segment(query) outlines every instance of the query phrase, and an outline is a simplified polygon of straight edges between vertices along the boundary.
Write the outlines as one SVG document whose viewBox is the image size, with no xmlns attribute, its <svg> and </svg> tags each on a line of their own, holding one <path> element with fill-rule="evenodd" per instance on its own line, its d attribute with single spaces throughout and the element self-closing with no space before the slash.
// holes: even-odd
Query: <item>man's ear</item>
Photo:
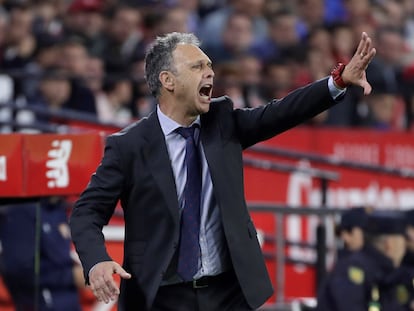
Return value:
<svg viewBox="0 0 414 311">
<path fill-rule="evenodd" d="M 174 89 L 175 81 L 174 77 L 171 72 L 167 71 L 161 71 L 159 75 L 159 78 L 163 87 L 169 91 L 172 92 Z"/>
</svg>

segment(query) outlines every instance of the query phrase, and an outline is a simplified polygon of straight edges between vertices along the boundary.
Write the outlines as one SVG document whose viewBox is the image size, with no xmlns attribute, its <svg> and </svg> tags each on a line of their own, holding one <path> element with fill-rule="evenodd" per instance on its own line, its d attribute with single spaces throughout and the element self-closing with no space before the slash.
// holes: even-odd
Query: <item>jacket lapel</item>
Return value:
<svg viewBox="0 0 414 311">
<path fill-rule="evenodd" d="M 146 163 L 148 163 L 150 172 L 153 176 L 163 196 L 175 223 L 178 225 L 179 220 L 177 191 L 172 168 L 168 154 L 164 136 L 161 128 L 159 122 L 156 112 L 153 112 L 148 118 L 148 126 L 144 135 L 147 142 L 147 146 L 145 150 Z"/>
<path fill-rule="evenodd" d="M 205 115 L 201 115 L 201 139 L 203 146 L 205 155 L 210 172 L 211 177 L 214 185 L 213 189 L 215 197 L 218 202 L 220 201 L 220 197 L 217 188 L 220 188 L 220 184 L 227 180 L 224 175 L 226 170 L 223 166 L 225 162 L 225 159 L 223 159 L 223 153 L 224 143 L 221 137 L 221 132 L 219 127 L 217 123 L 208 121 L 210 120 L 206 113 Z"/>
</svg>

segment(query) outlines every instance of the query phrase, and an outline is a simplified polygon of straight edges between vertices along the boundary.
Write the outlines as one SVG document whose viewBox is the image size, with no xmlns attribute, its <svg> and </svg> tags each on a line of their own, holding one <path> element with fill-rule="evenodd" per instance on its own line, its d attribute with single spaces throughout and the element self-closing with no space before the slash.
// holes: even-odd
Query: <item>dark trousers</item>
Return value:
<svg viewBox="0 0 414 311">
<path fill-rule="evenodd" d="M 234 272 L 227 272 L 216 276 L 203 278 L 195 284 L 191 282 L 171 285 L 161 286 L 158 291 L 151 311 L 241 311 L 254 310 L 248 306 L 244 297 Z"/>
</svg>

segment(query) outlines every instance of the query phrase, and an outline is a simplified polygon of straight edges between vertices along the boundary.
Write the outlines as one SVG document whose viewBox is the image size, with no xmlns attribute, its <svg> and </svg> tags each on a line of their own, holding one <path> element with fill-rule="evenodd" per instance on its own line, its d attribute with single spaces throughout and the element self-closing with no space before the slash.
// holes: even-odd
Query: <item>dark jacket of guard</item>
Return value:
<svg viewBox="0 0 414 311">
<path fill-rule="evenodd" d="M 38 202 L 24 203 L 2 207 L 4 212 L 0 224 L 0 238 L 2 247 L 1 260 L 1 273 L 5 284 L 9 292 L 17 311 L 81 311 L 79 292 L 74 282 L 73 271 L 73 260 L 70 253 L 71 249 L 69 235 L 65 237 L 59 228 L 67 223 L 65 204 L 57 203 L 51 203 L 46 200 Z"/>
</svg>

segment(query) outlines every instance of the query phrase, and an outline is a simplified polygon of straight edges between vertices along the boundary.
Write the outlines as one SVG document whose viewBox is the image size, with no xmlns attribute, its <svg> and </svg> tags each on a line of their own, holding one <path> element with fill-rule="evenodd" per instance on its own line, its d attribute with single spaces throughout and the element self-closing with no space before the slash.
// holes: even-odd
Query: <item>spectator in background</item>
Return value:
<svg viewBox="0 0 414 311">
<path fill-rule="evenodd" d="M 403 32 L 405 35 L 406 40 L 411 50 L 414 50 L 414 2 L 410 0 L 403 0 L 401 5 L 403 11 L 405 15 L 403 27 Z"/>
<path fill-rule="evenodd" d="M 85 102 L 81 92 L 82 90 L 73 81 L 67 72 L 56 66 L 45 68 L 45 69 L 36 75 L 38 82 L 34 91 L 25 101 L 25 106 L 22 106 L 16 114 L 16 122 L 21 126 L 28 127 L 33 126 L 40 129 L 49 131 L 55 129 L 58 124 L 68 124 L 71 119 L 68 119 L 67 109 L 72 109 L 74 114 L 81 112 L 75 109 L 79 103 Z M 95 102 L 95 94 L 85 87 L 88 92 Z M 90 115 L 92 119 L 96 118 L 96 115 Z M 66 114 L 62 113 L 66 108 Z"/>
<path fill-rule="evenodd" d="M 269 28 L 268 31 L 268 35 L 265 40 L 255 44 L 253 50 L 256 55 L 263 61 L 269 61 L 273 59 L 286 57 L 294 49 L 302 45 L 301 39 L 297 30 L 298 22 L 298 18 L 292 11 L 285 9 L 276 12 L 272 15 L 268 17 Z"/>
<path fill-rule="evenodd" d="M 108 74 L 124 72 L 128 70 L 130 63 L 137 54 L 142 54 L 145 47 L 143 44 L 142 16 L 141 11 L 134 7 L 119 5 L 114 8 L 108 20 L 105 34 L 103 54 L 101 56 L 104 60 L 105 70 Z"/>
<path fill-rule="evenodd" d="M 325 0 L 297 0 L 297 13 L 299 21 L 298 30 L 300 34 L 301 38 L 305 38 L 313 29 L 320 27 L 326 24 L 325 4 Z"/>
<path fill-rule="evenodd" d="M 332 52 L 336 62 L 348 63 L 352 57 L 355 49 L 355 36 L 351 26 L 347 23 L 335 23 L 329 27 L 331 35 L 331 44 Z"/>
<path fill-rule="evenodd" d="M 32 32 L 32 26 L 34 19 L 34 15 L 28 6 L 14 6 L 10 11 L 8 24 L 6 30 L 6 35 L 4 52 L 2 65 L 2 69 L 23 70 L 25 67 L 31 60 L 36 48 L 36 39 Z"/>
<path fill-rule="evenodd" d="M 268 32 L 268 25 L 264 15 L 264 8 L 265 0 L 231 0 L 228 5 L 210 13 L 202 20 L 198 34 L 203 45 L 211 46 L 212 45 L 219 44 L 220 40 L 219 34 L 223 33 L 225 30 L 229 16 L 234 13 L 238 13 L 245 14 L 251 20 L 254 43 L 259 43 L 266 39 Z"/>
<path fill-rule="evenodd" d="M 172 5 L 174 8 L 178 8 L 182 9 L 186 12 L 184 22 L 186 25 L 187 32 L 196 33 L 198 32 L 199 26 L 201 20 L 199 12 L 199 8 L 202 1 L 200 0 L 172 0 Z"/>
<path fill-rule="evenodd" d="M 130 68 L 130 75 L 132 79 L 133 83 L 133 96 L 131 110 L 134 118 L 140 118 L 148 116 L 151 111 L 156 107 L 156 102 L 154 98 L 151 94 L 149 90 L 148 86 L 145 80 L 145 66 L 144 55 L 140 55 L 135 59 L 133 61 Z"/>
<path fill-rule="evenodd" d="M 59 112 L 66 106 L 70 106 L 70 102 L 72 89 L 70 80 L 58 67 L 51 67 L 45 69 L 38 77 L 40 81 L 39 81 L 32 95 L 27 97 L 27 110 L 22 107 L 16 114 L 16 122 L 23 128 L 32 128 L 32 131 L 49 131 L 54 123 L 64 124 L 66 120 L 51 116 Z"/>
<path fill-rule="evenodd" d="M 367 67 L 367 78 L 376 86 L 372 95 L 366 98 L 366 101 L 360 103 L 363 109 L 357 109 L 360 113 L 360 124 L 363 126 L 369 126 L 380 129 L 404 129 L 406 126 L 403 114 L 410 112 L 405 107 L 401 94 L 404 88 L 404 73 L 410 65 L 407 61 L 407 57 L 408 53 L 402 33 L 396 27 L 384 26 L 378 29 L 375 36 L 375 40 L 379 46 L 378 53 L 378 57 Z"/>
<path fill-rule="evenodd" d="M 346 24 L 337 24 L 327 27 L 318 27 L 314 29 L 307 38 L 307 67 L 309 71 L 309 81 L 313 81 L 319 79 L 330 72 L 335 63 L 343 61 L 346 63 L 348 58 L 348 53 L 351 51 L 353 55 L 355 48 L 354 43 L 349 42 L 350 34 L 344 30 L 348 29 Z M 308 123 L 313 126 L 331 126 L 340 127 L 351 126 L 357 123 L 357 104 L 362 96 L 360 89 L 351 86 L 345 95 L 344 101 L 345 105 L 337 105 L 328 111 L 323 112 Z M 341 41 L 334 38 L 335 32 L 340 29 L 345 31 L 345 40 Z"/>
<path fill-rule="evenodd" d="M 108 123 L 113 123 L 121 127 L 123 127 L 130 123 L 133 119 L 132 112 L 130 108 L 132 99 L 132 84 L 130 79 L 124 75 L 110 75 L 104 81 L 102 92 L 97 97 L 97 107 L 98 117 L 100 121 Z"/>
<path fill-rule="evenodd" d="M 402 97 L 396 89 L 393 89 L 388 85 L 379 81 L 373 81 L 373 92 L 359 103 L 359 116 L 360 120 L 359 126 L 380 130 L 396 131 L 404 129 L 404 102 Z"/>
<path fill-rule="evenodd" d="M 98 57 L 102 57 L 104 54 L 104 33 L 106 20 L 103 14 L 103 1 L 99 0 L 73 0 L 71 3 L 64 17 L 65 35 L 67 37 L 77 37 L 87 49 L 89 55 Z"/>
<path fill-rule="evenodd" d="M 61 41 L 64 35 L 63 25 L 63 21 L 60 16 L 58 1 L 48 0 L 44 0 L 42 1 L 34 1 L 31 9 L 34 14 L 34 18 L 32 26 L 32 32 L 36 38 L 37 42 L 42 42 L 46 41 L 51 42 Z"/>
<path fill-rule="evenodd" d="M 241 54 L 236 60 L 236 62 L 239 66 L 241 71 L 240 77 L 243 88 L 243 94 L 245 99 L 246 105 L 245 107 L 258 107 L 264 104 L 266 101 L 263 96 L 262 83 L 263 64 L 256 56 L 251 53 Z"/>
<path fill-rule="evenodd" d="M 229 62 L 231 61 L 218 64 L 215 68 L 216 77 L 218 81 L 217 86 L 214 90 L 214 97 L 217 97 L 227 95 L 231 97 L 234 104 L 234 108 L 241 108 L 248 107 L 243 93 L 243 87 L 241 79 L 241 67 L 235 62 Z"/>
<path fill-rule="evenodd" d="M 60 44 L 60 52 L 59 65 L 65 75 L 70 78 L 71 86 L 71 91 L 69 100 L 65 104 L 64 108 L 74 110 L 81 112 L 88 113 L 93 116 L 96 116 L 96 102 L 95 97 L 92 91 L 85 82 L 88 76 L 88 71 L 89 55 L 87 49 L 82 43 L 82 42 L 75 38 L 69 38 L 69 39 Z"/>
<path fill-rule="evenodd" d="M 90 90 L 92 91 L 95 96 L 96 97 L 102 90 L 103 84 L 106 74 L 105 72 L 103 60 L 100 58 L 95 56 L 90 56 L 86 65 L 87 67 L 85 79 L 85 83 Z"/>
<path fill-rule="evenodd" d="M 8 20 L 8 15 L 7 11 L 6 11 L 0 7 L 0 65 L 2 66 L 4 58 L 5 48 L 7 43 L 6 40 L 7 36 Z"/>
<path fill-rule="evenodd" d="M 1 207 L 4 212 L 0 223 L 1 260 L 2 264 L 0 273 L 13 301 L 17 311 L 27 311 L 31 310 L 46 311 L 56 310 L 63 311 L 81 311 L 79 291 L 85 288 L 81 267 L 71 248 L 70 232 L 67 222 L 67 207 L 65 202 L 62 198 L 52 197 L 30 202 L 6 205 Z"/>
<path fill-rule="evenodd" d="M 14 94 L 16 98 L 20 97 L 26 93 L 26 85 L 28 81 L 25 79 L 24 74 L 34 55 L 37 43 L 35 37 L 32 32 L 32 25 L 34 18 L 33 13 L 28 6 L 16 5 L 11 8 L 9 14 L 9 18 L 7 26 L 5 30 L 5 43 L 3 49 L 3 57 L 1 65 L 2 70 L 8 70 L 14 80 Z"/>
<path fill-rule="evenodd" d="M 335 59 L 333 53 L 332 39 L 331 34 L 327 27 L 316 27 L 309 33 L 305 41 L 306 42 L 307 60 L 307 67 L 309 71 L 309 81 L 316 80 L 327 74 L 335 63 Z"/>
<path fill-rule="evenodd" d="M 381 82 L 385 82 L 387 89 L 391 89 L 399 91 L 400 77 L 401 73 L 408 64 L 405 62 L 407 59 L 407 51 L 404 38 L 399 30 L 393 27 L 384 26 L 378 29 L 376 32 L 374 39 L 378 46 L 378 55 L 374 62 L 371 63 L 367 69 L 367 77 L 374 82 L 377 78 Z"/>
<path fill-rule="evenodd" d="M 163 17 L 160 23 L 159 30 L 161 35 L 170 31 L 185 32 L 190 32 L 188 21 L 190 17 L 189 15 L 189 11 L 181 7 L 178 6 L 166 9 L 163 13 Z"/>
<path fill-rule="evenodd" d="M 285 96 L 294 89 L 295 85 L 295 77 L 290 65 L 287 61 L 277 59 L 268 63 L 267 63 L 264 69 L 264 86 L 264 95 L 266 99 L 275 98 L 281 98 Z"/>
<path fill-rule="evenodd" d="M 252 51 L 254 36 L 251 20 L 247 14 L 236 12 L 228 14 L 226 21 L 226 25 L 222 33 L 218 36 L 220 41 L 213 44 L 206 42 L 203 46 L 203 48 L 215 64 L 231 61 L 235 61 L 240 56 Z"/>
<path fill-rule="evenodd" d="M 360 23 L 362 22 L 368 24 L 376 24 L 375 19 L 373 13 L 373 6 L 371 6 L 370 0 L 344 0 L 343 3 L 345 10 L 345 21 L 352 25 L 356 23 Z"/>
</svg>

